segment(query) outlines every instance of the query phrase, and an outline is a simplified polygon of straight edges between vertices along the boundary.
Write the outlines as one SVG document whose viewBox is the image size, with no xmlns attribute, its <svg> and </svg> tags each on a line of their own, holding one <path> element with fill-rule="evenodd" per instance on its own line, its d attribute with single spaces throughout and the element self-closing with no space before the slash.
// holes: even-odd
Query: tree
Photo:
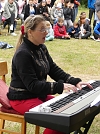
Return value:
<svg viewBox="0 0 100 134">
<path fill-rule="evenodd" d="M 85 7 L 87 7 L 87 5 L 88 1 L 86 0 L 81 0 L 81 5 Z"/>
</svg>

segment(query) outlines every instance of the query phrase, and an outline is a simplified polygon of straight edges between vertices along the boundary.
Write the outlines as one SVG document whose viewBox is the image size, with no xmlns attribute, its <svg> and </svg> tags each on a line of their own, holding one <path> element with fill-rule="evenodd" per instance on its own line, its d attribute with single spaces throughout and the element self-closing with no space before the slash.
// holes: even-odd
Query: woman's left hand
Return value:
<svg viewBox="0 0 100 134">
<path fill-rule="evenodd" d="M 93 88 L 89 83 L 85 82 L 79 82 L 76 86 L 77 88 L 81 90 L 83 86 L 84 85 L 88 86 L 90 89 L 94 89 Z"/>
</svg>

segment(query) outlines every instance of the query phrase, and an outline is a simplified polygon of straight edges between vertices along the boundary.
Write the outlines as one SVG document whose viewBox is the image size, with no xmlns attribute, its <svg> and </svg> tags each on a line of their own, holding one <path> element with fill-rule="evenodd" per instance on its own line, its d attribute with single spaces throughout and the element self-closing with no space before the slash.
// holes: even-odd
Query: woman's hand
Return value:
<svg viewBox="0 0 100 134">
<path fill-rule="evenodd" d="M 64 89 L 62 90 L 67 90 L 69 93 L 72 89 L 73 92 L 77 92 L 77 87 L 73 86 L 75 85 L 64 83 Z"/>
<path fill-rule="evenodd" d="M 76 86 L 77 88 L 81 90 L 83 85 L 85 85 L 89 87 L 90 89 L 94 89 L 93 88 L 89 83 L 83 82 L 79 82 Z"/>
<path fill-rule="evenodd" d="M 93 89 L 93 87 L 88 83 L 84 82 L 80 82 L 75 86 L 71 84 L 64 83 L 64 89 L 62 90 L 67 90 L 68 92 L 73 91 L 73 92 L 77 92 L 77 87 L 80 91 L 82 89 L 83 85 L 87 86 L 91 89 Z"/>
</svg>

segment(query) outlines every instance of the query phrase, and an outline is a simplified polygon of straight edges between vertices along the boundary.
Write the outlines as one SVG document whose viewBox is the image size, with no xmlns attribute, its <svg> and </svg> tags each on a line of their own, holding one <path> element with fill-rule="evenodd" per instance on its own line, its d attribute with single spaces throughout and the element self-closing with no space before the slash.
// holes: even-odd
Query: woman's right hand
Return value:
<svg viewBox="0 0 100 134">
<path fill-rule="evenodd" d="M 77 87 L 71 84 L 65 83 L 64 84 L 64 89 L 62 90 L 65 90 L 69 92 L 71 91 L 76 92 L 77 92 Z"/>
</svg>

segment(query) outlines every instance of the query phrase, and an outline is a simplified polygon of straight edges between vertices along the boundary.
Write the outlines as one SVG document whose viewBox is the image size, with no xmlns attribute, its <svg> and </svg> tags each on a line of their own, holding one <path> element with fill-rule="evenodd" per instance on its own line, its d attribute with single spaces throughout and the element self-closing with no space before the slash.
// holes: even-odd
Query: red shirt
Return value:
<svg viewBox="0 0 100 134">
<path fill-rule="evenodd" d="M 54 27 L 54 36 L 57 37 L 65 37 L 63 36 L 68 35 L 66 31 L 66 29 L 64 25 L 61 26 L 57 23 Z"/>
</svg>

